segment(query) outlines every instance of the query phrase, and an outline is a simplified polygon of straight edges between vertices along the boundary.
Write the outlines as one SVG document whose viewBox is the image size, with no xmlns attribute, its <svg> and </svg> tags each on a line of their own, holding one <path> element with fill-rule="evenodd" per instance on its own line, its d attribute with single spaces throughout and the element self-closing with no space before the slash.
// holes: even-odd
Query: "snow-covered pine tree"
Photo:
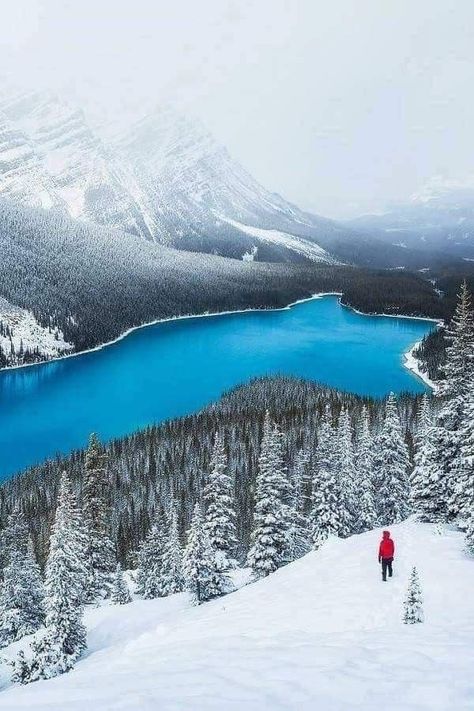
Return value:
<svg viewBox="0 0 474 711">
<path fill-rule="evenodd" d="M 132 599 L 127 583 L 120 564 L 118 562 L 116 569 L 113 585 L 111 599 L 113 603 L 121 605 L 130 603 Z"/>
<path fill-rule="evenodd" d="M 431 522 L 440 522 L 446 518 L 446 499 L 445 480 L 440 459 L 440 447 L 442 440 L 440 428 L 436 426 L 431 411 L 430 400 L 426 394 L 422 397 L 416 432 L 414 438 L 414 467 L 411 477 L 411 491 L 410 498 L 413 511 L 419 515 L 421 520 Z"/>
<path fill-rule="evenodd" d="M 467 550 L 472 554 L 474 554 L 474 506 L 471 513 L 467 520 L 467 524 L 465 538 L 465 542 Z"/>
<path fill-rule="evenodd" d="M 115 549 L 110 536 L 110 512 L 108 502 L 109 490 L 106 463 L 106 456 L 97 436 L 93 433 L 90 437 L 86 455 L 84 481 L 82 494 L 83 500 L 84 519 L 89 539 L 89 561 L 90 575 L 87 593 L 87 600 L 92 601 L 110 596 L 116 567 Z"/>
<path fill-rule="evenodd" d="M 183 552 L 179 535 L 177 510 L 173 507 L 170 512 L 168 518 L 168 529 L 163 550 L 161 572 L 161 591 L 164 596 L 174 594 L 182 591 L 184 586 L 183 577 Z"/>
<path fill-rule="evenodd" d="M 216 433 L 207 481 L 204 491 L 204 499 L 206 507 L 205 516 L 205 526 L 211 544 L 215 551 L 217 564 L 221 570 L 228 570 L 236 567 L 237 563 L 235 557 L 238 545 L 236 530 L 236 518 L 233 485 L 232 480 L 227 471 L 227 458 L 222 434 Z"/>
<path fill-rule="evenodd" d="M 448 327 L 446 336 L 450 344 L 446 350 L 445 379 L 439 393 L 445 399 L 436 419 L 436 425 L 440 428 L 438 437 L 439 459 L 442 469 L 443 477 L 447 484 L 448 496 L 448 512 L 451 518 L 459 517 L 463 494 L 457 484 L 459 479 L 463 477 L 463 457 L 462 448 L 464 436 L 463 430 L 466 414 L 465 406 L 474 381 L 474 320 L 470 293 L 465 282 L 462 285 L 454 315 Z"/>
<path fill-rule="evenodd" d="M 23 683 L 54 677 L 71 669 L 86 647 L 86 631 L 82 621 L 85 590 L 88 572 L 86 564 L 87 538 L 83 521 L 69 478 L 64 471 L 61 480 L 57 507 L 50 540 L 50 551 L 46 567 L 45 589 L 46 595 L 46 634 L 38 636 L 31 644 L 33 655 L 32 660 L 18 659 L 14 672 L 14 677 Z"/>
<path fill-rule="evenodd" d="M 411 574 L 406 597 L 404 604 L 404 609 L 403 622 L 406 624 L 412 624 L 424 622 L 423 601 L 421 587 L 416 567 L 413 567 Z"/>
<path fill-rule="evenodd" d="M 24 553 L 27 551 L 29 543 L 29 532 L 25 517 L 20 508 L 16 507 L 8 517 L 6 527 L 0 531 L 0 581 L 2 578 L 2 570 L 8 564 L 9 554 L 12 549 Z"/>
<path fill-rule="evenodd" d="M 142 595 L 145 599 L 152 599 L 163 596 L 162 581 L 162 565 L 165 540 L 163 531 L 164 527 L 162 521 L 159 520 L 153 524 L 141 546 L 138 553 L 137 586 L 137 592 Z"/>
<path fill-rule="evenodd" d="M 301 448 L 296 454 L 290 477 L 290 484 L 292 492 L 293 508 L 303 513 L 307 514 L 310 509 L 311 503 L 311 481 L 310 472 L 311 454 L 308 448 Z"/>
<path fill-rule="evenodd" d="M 375 493 L 374 488 L 373 455 L 374 444 L 370 429 L 369 413 L 365 404 L 360 415 L 356 451 L 356 471 L 355 478 L 358 502 L 356 522 L 357 531 L 365 531 L 370 530 L 376 525 Z"/>
<path fill-rule="evenodd" d="M 311 548 L 311 532 L 309 519 L 306 510 L 306 499 L 305 490 L 307 481 L 310 456 L 308 450 L 301 450 L 296 455 L 295 462 L 290 475 L 289 532 L 288 533 L 289 543 L 288 547 L 290 560 L 295 560 L 306 554 Z"/>
<path fill-rule="evenodd" d="M 338 536 L 340 531 L 340 491 L 337 476 L 334 446 L 335 433 L 331 424 L 329 409 L 326 408 L 319 430 L 316 454 L 313 473 L 312 494 L 312 506 L 310 518 L 311 528 L 311 537 L 314 549 L 318 549 L 330 535 Z"/>
<path fill-rule="evenodd" d="M 288 476 L 284 465 L 283 450 L 283 436 L 277 425 L 272 422 L 267 411 L 265 419 L 257 472 L 254 520 L 252 535 L 252 544 L 248 554 L 248 564 L 252 569 L 254 578 L 263 577 L 273 572 L 290 559 L 289 546 L 290 510 L 288 504 L 290 497 Z"/>
<path fill-rule="evenodd" d="M 464 416 L 459 434 L 460 448 L 460 456 L 456 468 L 452 470 L 450 509 L 456 511 L 457 518 L 468 526 L 474 511 L 474 379 L 466 395 L 464 403 Z"/>
<path fill-rule="evenodd" d="M 4 570 L 4 581 L 0 588 L 0 648 L 37 631 L 44 623 L 45 618 L 44 603 L 44 592 L 39 567 L 36 562 L 31 543 L 24 552 L 21 541 L 19 550 L 12 544 L 10 548 L 8 562 Z"/>
<path fill-rule="evenodd" d="M 202 513 L 201 507 L 197 502 L 195 506 L 183 558 L 183 574 L 185 589 L 190 592 L 194 603 L 198 604 L 229 592 L 232 588 L 231 582 L 226 573 L 218 568 L 215 552 L 209 540 Z"/>
<path fill-rule="evenodd" d="M 343 407 L 340 414 L 337 427 L 335 440 L 336 446 L 336 463 L 340 492 L 339 535 L 343 537 L 347 536 L 358 529 L 357 519 L 357 505 L 355 483 L 355 461 L 351 422 L 350 416 L 346 407 Z"/>
<path fill-rule="evenodd" d="M 457 305 L 452 319 L 446 331 L 446 335 L 449 345 L 446 350 L 446 363 L 444 369 L 445 379 L 442 383 L 441 396 L 453 398 L 461 394 L 466 393 L 470 386 L 474 375 L 474 354 L 473 350 L 474 342 L 474 319 L 472 299 L 465 280 L 461 286 Z"/>
<path fill-rule="evenodd" d="M 386 525 L 404 520 L 409 515 L 409 482 L 408 473 L 410 464 L 407 446 L 405 442 L 402 430 L 395 395 L 391 393 L 386 403 L 384 423 L 377 439 L 376 454 L 374 465 L 375 475 L 379 486 L 376 501 L 379 524 Z"/>
</svg>

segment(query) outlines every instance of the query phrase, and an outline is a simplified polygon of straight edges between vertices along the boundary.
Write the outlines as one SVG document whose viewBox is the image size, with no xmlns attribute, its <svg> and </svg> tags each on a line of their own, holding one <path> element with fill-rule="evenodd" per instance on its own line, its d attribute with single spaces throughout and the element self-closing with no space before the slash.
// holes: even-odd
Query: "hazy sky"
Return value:
<svg viewBox="0 0 474 711">
<path fill-rule="evenodd" d="M 473 174 L 474 84 L 474 0 L 168 0 L 0 0 L 0 62 L 5 74 L 36 86 L 48 86 L 75 94 L 90 106 L 113 113 L 122 107 L 172 99 L 202 117 L 217 137 L 261 182 L 301 205 L 328 216 L 348 216 L 382 208 L 388 202 L 407 198 L 433 175 L 463 181 Z"/>
</svg>

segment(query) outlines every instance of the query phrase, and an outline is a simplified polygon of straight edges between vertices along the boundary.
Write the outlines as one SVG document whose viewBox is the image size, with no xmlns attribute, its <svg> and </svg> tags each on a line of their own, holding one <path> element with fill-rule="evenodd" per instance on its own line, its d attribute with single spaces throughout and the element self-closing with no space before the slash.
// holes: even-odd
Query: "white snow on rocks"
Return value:
<svg viewBox="0 0 474 711">
<path fill-rule="evenodd" d="M 128 605 L 88 610 L 89 652 L 72 672 L 61 677 L 23 687 L 9 687 L 0 693 L 1 711 L 64 711 L 83 711 L 84 707 L 96 711 L 267 711 L 430 711 L 466 710 L 474 707 L 473 667 L 474 663 L 474 606 L 471 602 L 474 585 L 474 560 L 463 551 L 463 537 L 454 530 L 409 521 L 390 528 L 396 544 L 394 578 L 383 584 L 377 559 L 380 529 L 344 540 L 329 540 L 320 551 L 310 554 L 265 579 L 218 600 L 193 608 L 184 594 L 153 601 L 136 601 Z M 402 624 L 403 604 L 412 565 L 418 568 L 424 598 L 425 624 L 407 625 Z"/>
</svg>

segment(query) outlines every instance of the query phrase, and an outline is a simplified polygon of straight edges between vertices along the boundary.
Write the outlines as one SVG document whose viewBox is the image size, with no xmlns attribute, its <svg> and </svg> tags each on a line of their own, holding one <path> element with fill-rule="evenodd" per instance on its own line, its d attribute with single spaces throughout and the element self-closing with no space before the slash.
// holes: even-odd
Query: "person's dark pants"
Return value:
<svg viewBox="0 0 474 711">
<path fill-rule="evenodd" d="M 382 558 L 382 575 L 383 581 L 386 581 L 387 577 L 387 571 L 388 569 L 388 574 L 391 578 L 393 574 L 392 566 L 393 558 Z"/>
</svg>

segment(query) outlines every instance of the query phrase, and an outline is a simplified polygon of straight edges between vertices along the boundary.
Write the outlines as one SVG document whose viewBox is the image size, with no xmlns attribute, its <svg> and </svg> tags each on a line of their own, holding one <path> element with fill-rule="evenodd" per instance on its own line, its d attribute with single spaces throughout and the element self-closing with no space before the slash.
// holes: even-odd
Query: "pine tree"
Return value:
<svg viewBox="0 0 474 711">
<path fill-rule="evenodd" d="M 196 504 L 194 510 L 183 559 L 183 573 L 185 588 L 191 595 L 194 603 L 198 604 L 229 592 L 232 588 L 230 580 L 224 572 L 219 569 L 215 552 L 210 543 L 204 522 L 200 505 Z"/>
<path fill-rule="evenodd" d="M 467 522 L 467 525 L 465 538 L 465 542 L 467 550 L 472 554 L 474 554 L 474 506 L 473 508 Z"/>
<path fill-rule="evenodd" d="M 151 528 L 140 548 L 138 555 L 137 586 L 137 592 L 142 595 L 145 599 L 152 599 L 163 596 L 162 581 L 162 565 L 165 542 L 162 522 L 158 520 Z"/>
<path fill-rule="evenodd" d="M 34 657 L 26 663 L 24 658 L 18 659 L 13 675 L 23 683 L 54 677 L 71 669 L 86 647 L 86 631 L 82 621 L 85 592 L 88 571 L 85 563 L 87 548 L 87 539 L 81 514 L 67 474 L 63 473 L 61 480 L 56 513 L 50 540 L 50 551 L 47 563 L 45 584 L 46 598 L 46 633 L 34 639 L 31 645 Z"/>
<path fill-rule="evenodd" d="M 439 522 L 445 519 L 446 513 L 446 498 L 445 481 L 443 475 L 442 464 L 440 460 L 440 447 L 442 440 L 440 433 L 440 428 L 435 425 L 431 412 L 430 402 L 427 395 L 423 395 L 421 404 L 417 429 L 414 439 L 415 452 L 414 457 L 414 467 L 411 478 L 411 504 L 414 512 L 419 514 L 421 521 Z"/>
<path fill-rule="evenodd" d="M 460 515 L 463 494 L 458 485 L 458 480 L 463 478 L 464 463 L 462 450 L 464 437 L 463 428 L 466 424 L 466 405 L 474 380 L 474 321 L 470 294 L 465 281 L 462 285 L 454 315 L 447 331 L 447 338 L 450 344 L 446 350 L 445 380 L 439 394 L 445 398 L 437 417 L 436 423 L 439 428 L 438 439 L 438 457 L 441 464 L 442 476 L 447 485 L 448 511 L 450 517 L 455 518 Z"/>
<path fill-rule="evenodd" d="M 474 319 L 471 295 L 465 280 L 461 286 L 457 305 L 452 319 L 446 332 L 446 337 L 450 344 L 446 350 L 446 362 L 444 370 L 445 377 L 441 393 L 444 397 L 453 398 L 466 393 L 472 382 L 474 374 L 473 348 L 474 342 Z"/>
<path fill-rule="evenodd" d="M 90 575 L 86 600 L 91 601 L 109 596 L 111 592 L 116 565 L 116 559 L 114 546 L 110 537 L 110 514 L 107 502 L 108 494 L 108 479 L 106 467 L 106 456 L 96 435 L 91 434 L 86 455 L 83 491 L 83 505 L 84 517 L 89 539 L 89 559 Z"/>
<path fill-rule="evenodd" d="M 330 535 L 338 536 L 341 528 L 341 522 L 340 515 L 341 511 L 340 500 L 341 499 L 334 452 L 334 444 L 335 434 L 331 425 L 329 411 L 327 408 L 319 430 L 317 450 L 313 475 L 312 498 L 312 506 L 310 519 L 311 525 L 311 537 L 314 548 L 318 549 Z"/>
<path fill-rule="evenodd" d="M 355 478 L 356 488 L 358 492 L 358 509 L 356 526 L 356 530 L 361 532 L 370 530 L 376 525 L 376 517 L 373 463 L 373 439 L 371 435 L 369 417 L 366 406 L 364 406 L 360 418 L 356 452 L 356 471 Z"/>
<path fill-rule="evenodd" d="M 340 492 L 339 533 L 340 536 L 345 537 L 351 534 L 357 527 L 356 521 L 357 515 L 357 507 L 355 485 L 355 464 L 354 449 L 352 439 L 351 421 L 347 408 L 343 407 L 340 414 L 336 434 L 336 463 L 337 468 Z"/>
<path fill-rule="evenodd" d="M 404 520 L 409 515 L 409 481 L 408 477 L 409 461 L 408 450 L 402 432 L 395 396 L 391 393 L 386 403 L 384 424 L 378 438 L 376 450 L 375 470 L 378 486 L 377 508 L 379 521 L 382 525 L 386 525 Z"/>
<path fill-rule="evenodd" d="M 217 563 L 221 570 L 227 570 L 236 567 L 235 555 L 238 544 L 236 530 L 236 517 L 232 479 L 227 472 L 227 459 L 222 434 L 216 433 L 208 480 L 204 490 L 204 500 L 206 504 L 205 525 L 210 542 L 215 551 Z"/>
<path fill-rule="evenodd" d="M 302 448 L 297 452 L 291 473 L 290 480 L 293 502 L 293 508 L 305 514 L 310 510 L 311 504 L 311 485 L 310 470 L 311 454 L 308 449 Z"/>
<path fill-rule="evenodd" d="M 248 564 L 252 569 L 255 578 L 263 577 L 273 572 L 290 558 L 289 545 L 290 513 L 288 503 L 290 497 L 288 477 L 284 466 L 283 455 L 283 436 L 276 424 L 272 423 L 267 411 L 265 419 L 263 436 L 259 455 L 256 488 L 256 499 L 252 537 L 252 545 L 248 554 Z"/>
<path fill-rule="evenodd" d="M 421 588 L 416 567 L 413 567 L 411 574 L 406 598 L 404 604 L 404 609 L 403 622 L 406 624 L 412 624 L 424 622 L 423 601 Z"/>
<path fill-rule="evenodd" d="M 13 549 L 21 553 L 26 553 L 29 543 L 29 532 L 25 517 L 22 511 L 17 506 L 8 517 L 6 528 L 0 531 L 0 581 L 3 568 L 7 565 L 10 551 Z"/>
<path fill-rule="evenodd" d="M 464 400 L 464 417 L 459 433 L 459 447 L 460 455 L 455 466 L 451 467 L 451 487 L 450 510 L 456 512 L 457 518 L 463 521 L 469 521 L 474 510 L 474 379 Z"/>
<path fill-rule="evenodd" d="M 462 440 L 461 451 L 461 465 L 458 477 L 454 491 L 458 511 L 458 515 L 466 524 L 466 543 L 469 550 L 474 554 L 474 420 L 474 381 L 473 383 L 465 407 L 465 419 L 461 435 Z"/>
<path fill-rule="evenodd" d="M 295 560 L 306 554 L 311 549 L 311 532 L 309 519 L 305 511 L 305 507 L 306 503 L 304 491 L 306 483 L 308 464 L 309 466 L 309 453 L 305 450 L 301 450 L 297 454 L 290 478 L 289 528 L 288 533 L 289 542 L 288 546 L 289 554 L 289 560 Z"/>
<path fill-rule="evenodd" d="M 8 563 L 4 571 L 4 582 L 0 589 L 0 648 L 37 631 L 44 623 L 45 618 L 44 605 L 44 591 L 39 568 L 36 562 L 31 545 L 24 552 L 21 540 L 19 549 L 12 546 L 10 548 Z"/>
<path fill-rule="evenodd" d="M 113 603 L 121 605 L 130 603 L 132 599 L 128 586 L 126 581 L 120 564 L 118 562 L 116 569 L 113 586 L 112 592 L 111 599 Z"/>
<path fill-rule="evenodd" d="M 177 512 L 173 506 L 168 518 L 168 531 L 164 545 L 162 558 L 161 575 L 161 589 L 163 595 L 171 595 L 182 591 L 184 586 L 182 569 L 183 565 L 183 553 L 179 536 Z"/>
</svg>

